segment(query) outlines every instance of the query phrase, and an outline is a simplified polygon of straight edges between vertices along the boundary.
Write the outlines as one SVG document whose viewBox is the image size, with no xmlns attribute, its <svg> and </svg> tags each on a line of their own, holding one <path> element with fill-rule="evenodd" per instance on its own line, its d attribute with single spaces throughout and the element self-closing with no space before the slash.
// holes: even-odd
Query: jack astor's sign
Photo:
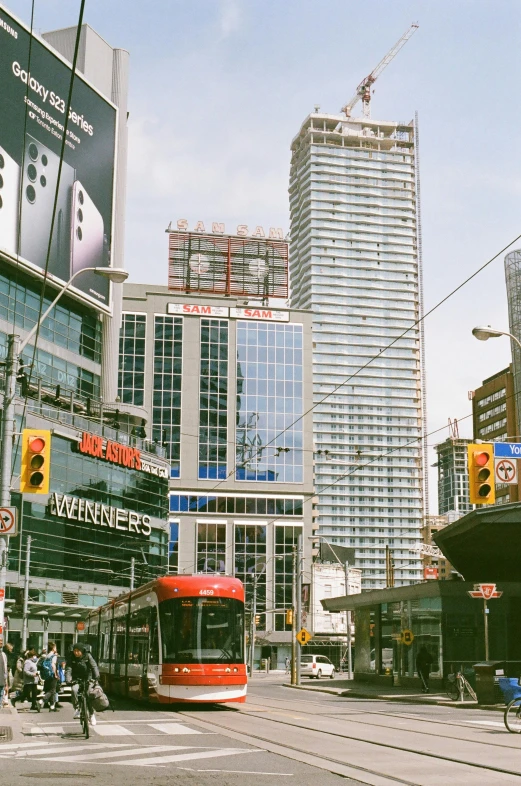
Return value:
<svg viewBox="0 0 521 786">
<path fill-rule="evenodd" d="M 49 505 L 50 514 L 71 521 L 85 522 L 97 526 L 118 530 L 133 532 L 146 536 L 150 535 L 151 531 L 150 516 L 114 507 L 75 497 L 53 493 L 50 498 Z"/>
<path fill-rule="evenodd" d="M 100 436 L 84 432 L 81 441 L 78 442 L 78 450 L 82 453 L 97 458 L 125 467 L 134 469 L 160 477 L 169 478 L 169 472 L 168 468 L 141 456 L 141 451 L 134 447 L 104 439 Z"/>
</svg>

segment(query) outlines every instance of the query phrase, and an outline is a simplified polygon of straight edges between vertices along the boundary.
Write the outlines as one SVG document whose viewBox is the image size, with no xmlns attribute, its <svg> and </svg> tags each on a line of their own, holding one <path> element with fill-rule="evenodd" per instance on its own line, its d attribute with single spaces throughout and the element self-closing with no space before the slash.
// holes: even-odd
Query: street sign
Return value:
<svg viewBox="0 0 521 786">
<path fill-rule="evenodd" d="M 493 442 L 494 448 L 494 458 L 521 458 L 521 443 L 501 442 Z"/>
<path fill-rule="evenodd" d="M 468 591 L 469 596 L 476 598 L 481 598 L 487 600 L 501 597 L 504 592 L 496 590 L 496 584 L 488 583 L 485 583 L 476 585 L 473 591 Z"/>
<path fill-rule="evenodd" d="M 408 629 L 404 629 L 406 630 L 403 630 L 401 636 L 401 640 L 404 645 L 409 646 L 413 643 L 414 639 L 414 635 L 412 631 Z"/>
<path fill-rule="evenodd" d="M 312 635 L 304 628 L 303 628 L 296 634 L 296 638 L 298 642 L 302 645 L 306 644 L 312 639 Z"/>
<path fill-rule="evenodd" d="M 17 535 L 17 511 L 15 507 L 0 507 L 0 535 L 6 535 L 13 536 Z"/>
<path fill-rule="evenodd" d="M 503 458 L 495 460 L 495 477 L 496 483 L 513 484 L 517 484 L 518 480 L 517 465 L 517 460 L 513 459 Z"/>
</svg>

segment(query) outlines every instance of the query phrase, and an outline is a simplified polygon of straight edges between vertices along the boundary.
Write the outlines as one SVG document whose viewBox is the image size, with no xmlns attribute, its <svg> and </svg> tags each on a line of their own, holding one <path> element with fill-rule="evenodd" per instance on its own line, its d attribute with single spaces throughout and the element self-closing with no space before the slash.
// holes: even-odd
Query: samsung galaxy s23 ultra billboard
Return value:
<svg viewBox="0 0 521 786">
<path fill-rule="evenodd" d="M 63 283 L 85 268 L 110 266 L 113 207 L 117 109 L 76 72 L 69 112 L 67 106 L 72 70 L 58 54 L 30 32 L 0 5 L 0 254 L 42 274 L 46 268 L 50 279 Z M 102 309 L 110 308 L 108 280 L 91 272 L 75 277 L 74 288 Z M 65 145 L 60 172 L 60 160 L 64 135 Z"/>
</svg>

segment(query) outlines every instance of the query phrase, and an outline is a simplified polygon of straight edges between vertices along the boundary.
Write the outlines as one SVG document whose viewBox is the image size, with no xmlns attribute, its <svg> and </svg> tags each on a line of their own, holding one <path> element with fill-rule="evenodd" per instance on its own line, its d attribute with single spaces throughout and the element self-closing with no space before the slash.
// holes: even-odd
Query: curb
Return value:
<svg viewBox="0 0 521 786">
<path fill-rule="evenodd" d="M 418 698 L 403 696 L 393 696 L 378 694 L 369 694 L 364 692 L 330 688 L 315 688 L 298 685 L 293 685 L 289 683 L 284 683 L 283 687 L 306 691 L 314 693 L 322 693 L 339 696 L 345 698 L 356 698 L 416 704 L 424 706 L 446 706 L 461 709 L 483 710 L 504 712 L 506 705 L 480 705 L 473 702 L 458 702 L 446 699 L 427 701 Z"/>
</svg>

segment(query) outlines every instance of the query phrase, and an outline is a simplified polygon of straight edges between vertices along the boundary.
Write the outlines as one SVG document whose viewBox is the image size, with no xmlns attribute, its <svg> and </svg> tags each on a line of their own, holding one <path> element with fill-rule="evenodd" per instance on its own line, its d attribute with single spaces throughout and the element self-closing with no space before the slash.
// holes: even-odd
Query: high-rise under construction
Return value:
<svg viewBox="0 0 521 786">
<path fill-rule="evenodd" d="M 290 180 L 291 238 L 290 277 L 293 307 L 313 310 L 313 352 L 315 465 L 320 531 L 328 540 L 356 548 L 356 566 L 361 568 L 364 588 L 385 586 L 386 545 L 392 553 L 395 586 L 421 579 L 421 563 L 410 547 L 420 541 L 424 502 L 424 451 L 421 437 L 424 424 L 422 373 L 421 298 L 421 267 L 419 255 L 417 141 L 415 122 L 383 121 L 350 117 L 349 107 L 337 115 L 321 113 L 318 108 L 306 118 L 293 141 Z"/>
</svg>

